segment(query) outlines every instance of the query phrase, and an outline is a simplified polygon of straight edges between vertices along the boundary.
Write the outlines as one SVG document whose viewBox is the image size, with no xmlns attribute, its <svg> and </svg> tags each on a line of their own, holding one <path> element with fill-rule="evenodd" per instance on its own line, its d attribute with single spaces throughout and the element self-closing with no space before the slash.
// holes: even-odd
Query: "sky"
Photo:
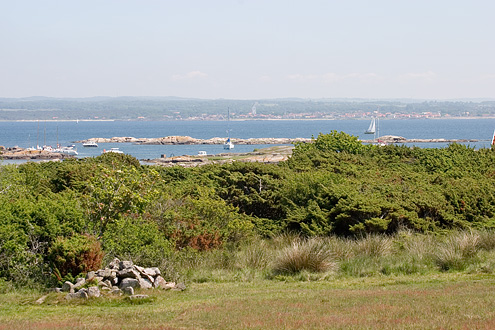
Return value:
<svg viewBox="0 0 495 330">
<path fill-rule="evenodd" d="M 15 97 L 170 96 L 215 99 L 259 99 L 293 97 L 314 99 L 321 98 L 402 98 L 425 99 L 495 98 L 495 1 L 489 0 L 300 0 L 42 0 L 0 0 L 0 97 Z"/>
</svg>

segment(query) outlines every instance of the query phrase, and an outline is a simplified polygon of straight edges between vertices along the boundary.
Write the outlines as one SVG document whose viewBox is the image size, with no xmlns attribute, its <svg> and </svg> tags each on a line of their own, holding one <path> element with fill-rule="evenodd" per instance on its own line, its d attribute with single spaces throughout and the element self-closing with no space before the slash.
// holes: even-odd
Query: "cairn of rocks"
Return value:
<svg viewBox="0 0 495 330">
<path fill-rule="evenodd" d="M 134 295 L 134 289 L 152 289 L 157 288 L 167 290 L 176 290 L 181 291 L 185 289 L 184 284 L 172 282 L 167 282 L 161 275 L 160 270 L 156 267 L 146 268 L 135 265 L 130 261 L 120 261 L 116 257 L 106 268 L 88 272 L 85 278 L 77 278 L 75 282 L 66 281 L 61 288 L 56 291 L 68 292 L 66 299 L 80 298 L 87 299 L 91 297 L 100 297 L 102 290 L 117 295 L 127 294 L 131 296 L 131 299 L 145 298 L 148 295 Z M 94 283 L 94 286 L 88 286 L 88 283 Z"/>
</svg>

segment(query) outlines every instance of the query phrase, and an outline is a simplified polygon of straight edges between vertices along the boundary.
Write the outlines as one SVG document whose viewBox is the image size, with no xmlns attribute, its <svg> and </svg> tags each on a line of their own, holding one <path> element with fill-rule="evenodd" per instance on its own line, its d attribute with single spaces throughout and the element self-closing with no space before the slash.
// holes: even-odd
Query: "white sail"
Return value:
<svg viewBox="0 0 495 330">
<path fill-rule="evenodd" d="M 365 134 L 375 134 L 376 130 L 376 122 L 375 118 L 372 118 L 369 128 L 365 131 Z"/>
</svg>

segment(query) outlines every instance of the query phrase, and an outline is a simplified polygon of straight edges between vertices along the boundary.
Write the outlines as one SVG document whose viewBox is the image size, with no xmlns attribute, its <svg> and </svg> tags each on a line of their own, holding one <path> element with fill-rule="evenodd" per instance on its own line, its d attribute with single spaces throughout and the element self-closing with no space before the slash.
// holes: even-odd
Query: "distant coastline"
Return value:
<svg viewBox="0 0 495 330">
<path fill-rule="evenodd" d="M 143 118 L 145 119 L 29 119 L 7 120 L 0 120 L 0 122 L 120 122 L 135 122 L 158 121 L 170 122 L 191 121 L 215 122 L 224 121 L 223 119 L 199 119 L 195 118 L 173 119 L 163 119 L 159 120 L 153 119 L 149 119 Z M 246 121 L 336 121 L 345 120 L 368 121 L 372 117 L 346 118 L 256 118 L 235 118 L 230 121 L 237 121 L 241 122 Z M 491 116 L 473 116 L 455 117 L 453 116 L 437 117 L 401 118 L 380 118 L 380 120 L 456 120 L 472 120 L 495 119 L 495 115 Z"/>
</svg>

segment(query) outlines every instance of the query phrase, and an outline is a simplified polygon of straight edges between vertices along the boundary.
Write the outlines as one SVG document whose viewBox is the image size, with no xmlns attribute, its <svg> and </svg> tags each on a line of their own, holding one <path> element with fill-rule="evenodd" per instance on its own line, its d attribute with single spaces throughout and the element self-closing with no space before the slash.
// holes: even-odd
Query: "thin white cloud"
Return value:
<svg viewBox="0 0 495 330">
<path fill-rule="evenodd" d="M 318 79 L 319 76 L 318 75 L 306 74 L 290 74 L 292 75 L 287 75 L 287 78 L 292 81 L 299 82 L 303 82 L 312 81 Z"/>
<path fill-rule="evenodd" d="M 272 81 L 272 77 L 268 75 L 263 75 L 259 77 L 258 80 L 262 82 L 270 82 Z"/>
<path fill-rule="evenodd" d="M 412 73 L 407 73 L 399 76 L 399 79 L 403 81 L 418 80 L 423 80 L 430 81 L 434 80 L 437 76 L 437 74 L 431 71 L 426 71 L 428 72 Z"/>
<path fill-rule="evenodd" d="M 192 71 L 185 74 L 177 74 L 172 76 L 172 79 L 175 80 L 196 80 L 206 78 L 208 75 L 206 73 L 199 71 Z"/>
<path fill-rule="evenodd" d="M 371 82 L 379 80 L 382 80 L 382 77 L 374 73 L 357 73 L 339 74 L 331 72 L 330 73 L 320 74 L 319 75 L 311 74 L 303 75 L 305 74 L 292 74 L 287 76 L 287 79 L 297 82 L 312 82 L 314 81 L 322 83 L 334 83 L 346 81 L 357 81 L 363 83 Z"/>
</svg>

